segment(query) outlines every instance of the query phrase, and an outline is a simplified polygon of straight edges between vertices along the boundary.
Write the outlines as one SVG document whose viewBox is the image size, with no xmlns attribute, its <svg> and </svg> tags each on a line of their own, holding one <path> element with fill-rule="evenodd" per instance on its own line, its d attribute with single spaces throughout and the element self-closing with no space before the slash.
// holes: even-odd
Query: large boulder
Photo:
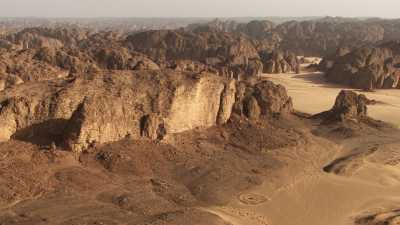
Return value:
<svg viewBox="0 0 400 225">
<path fill-rule="evenodd" d="M 256 120 L 261 118 L 261 116 L 269 117 L 280 116 L 285 116 L 289 114 L 293 111 L 293 107 L 292 100 L 288 95 L 286 89 L 281 85 L 277 85 L 270 81 L 263 81 L 253 85 L 246 82 L 239 82 L 236 95 L 236 102 L 234 107 L 234 111 L 236 114 L 243 115 L 251 119 Z"/>
<path fill-rule="evenodd" d="M 332 109 L 333 112 L 341 118 L 343 119 L 352 118 L 358 118 L 367 116 L 367 108 L 368 100 L 365 95 L 354 93 L 356 92 L 350 91 L 341 91 L 336 99 L 335 103 Z"/>
<path fill-rule="evenodd" d="M 328 122 L 345 121 L 350 120 L 355 121 L 359 121 L 367 117 L 367 105 L 372 102 L 364 95 L 355 93 L 356 92 L 346 90 L 342 90 L 337 97 L 334 105 L 331 110 L 315 115 L 314 118 L 321 118 Z"/>
</svg>

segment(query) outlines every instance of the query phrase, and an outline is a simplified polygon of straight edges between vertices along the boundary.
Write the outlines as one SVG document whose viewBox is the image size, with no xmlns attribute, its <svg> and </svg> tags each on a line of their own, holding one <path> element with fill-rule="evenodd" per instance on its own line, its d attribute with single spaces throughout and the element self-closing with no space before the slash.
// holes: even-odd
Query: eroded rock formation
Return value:
<svg viewBox="0 0 400 225">
<path fill-rule="evenodd" d="M 258 119 L 262 116 L 284 116 L 289 114 L 293 110 L 293 106 L 291 98 L 287 94 L 286 89 L 280 85 L 276 85 L 270 81 L 262 81 L 262 82 L 251 85 L 245 82 L 239 83 L 238 88 L 236 95 L 236 102 L 234 106 L 234 112 L 240 115 L 243 115 L 251 119 Z"/>
<path fill-rule="evenodd" d="M 136 139 L 147 138 L 158 140 L 167 134 L 177 133 L 198 128 L 205 128 L 225 123 L 230 119 L 233 108 L 238 114 L 257 119 L 260 115 L 269 116 L 288 113 L 292 110 L 291 98 L 287 96 L 285 88 L 267 81 L 252 85 L 242 82 L 237 85 L 236 81 L 213 74 L 207 73 L 185 73 L 170 71 L 148 71 L 146 72 L 101 72 L 66 80 L 43 81 L 34 85 L 29 83 L 19 85 L 0 96 L 1 104 L 0 118 L 1 124 L 1 139 L 6 140 L 14 138 L 30 141 L 38 141 L 42 140 L 53 141 L 70 149 L 79 152 L 98 144 L 120 140 L 128 137 Z"/>
<path fill-rule="evenodd" d="M 264 66 L 264 72 L 267 73 L 283 73 L 294 72 L 299 73 L 300 71 L 300 62 L 297 58 L 295 54 L 291 53 L 288 52 L 284 53 L 280 51 L 266 52 L 264 51 L 260 53 Z"/>
<path fill-rule="evenodd" d="M 226 122 L 234 102 L 235 88 L 232 83 L 227 81 L 223 78 L 212 74 L 185 74 L 165 71 L 163 72 L 154 72 L 132 73 L 127 72 L 115 73 L 102 73 L 89 75 L 66 81 L 62 80 L 44 82 L 33 85 L 27 84 L 16 87 L 10 92 L 2 94 L 0 118 L 2 122 L 1 137 L 6 140 L 17 134 L 23 138 L 36 138 L 40 136 L 56 137 L 59 141 L 65 138 L 68 147 L 78 151 L 88 147 L 94 142 L 101 143 L 119 140 L 129 135 L 135 138 L 143 136 L 158 139 L 164 131 L 160 130 L 161 125 L 168 133 L 174 133 L 201 127 L 207 127 Z M 52 121 L 58 121 L 57 126 L 52 129 L 43 129 Z M 61 133 L 65 133 L 64 137 L 60 137 Z"/>
<path fill-rule="evenodd" d="M 396 52 L 389 48 L 383 47 L 364 47 L 345 54 L 340 54 L 336 57 L 324 60 L 320 67 L 326 70 L 326 79 L 331 82 L 339 83 L 366 90 L 370 90 L 384 88 L 398 88 L 399 74 L 398 64 L 400 59 Z"/>
<path fill-rule="evenodd" d="M 365 95 L 354 93 L 356 92 L 346 90 L 342 90 L 337 97 L 334 105 L 331 110 L 318 114 L 313 117 L 317 118 L 321 118 L 328 122 L 343 121 L 351 120 L 354 121 L 358 121 L 367 118 L 367 105 L 371 104 L 373 101 L 369 100 Z"/>
</svg>

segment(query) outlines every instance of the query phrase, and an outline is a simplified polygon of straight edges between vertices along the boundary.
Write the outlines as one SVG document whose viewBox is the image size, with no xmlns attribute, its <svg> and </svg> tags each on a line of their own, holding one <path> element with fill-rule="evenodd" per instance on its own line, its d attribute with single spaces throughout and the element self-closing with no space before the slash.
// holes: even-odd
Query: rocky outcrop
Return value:
<svg viewBox="0 0 400 225">
<path fill-rule="evenodd" d="M 300 71 L 300 62 L 294 54 L 288 52 L 284 53 L 280 51 L 266 52 L 264 51 L 260 53 L 260 55 L 264 65 L 264 72 L 267 73 L 273 74 L 274 73 L 278 73 L 276 74 L 283 73 L 294 72 L 299 73 Z"/>
<path fill-rule="evenodd" d="M 183 71 L 190 72 L 194 72 L 199 73 L 205 71 L 211 70 L 212 67 L 205 64 L 197 61 L 185 60 L 173 60 L 175 61 L 170 61 L 168 65 L 165 66 L 176 71 L 178 71 L 185 72 Z"/>
<path fill-rule="evenodd" d="M 264 116 L 268 117 L 275 116 L 285 116 L 289 114 L 293 111 L 293 107 L 292 100 L 287 94 L 286 88 L 281 85 L 276 85 L 270 81 L 262 81 L 262 82 L 252 85 L 246 82 L 241 82 L 238 86 L 236 97 L 236 102 L 234 107 L 234 111 L 236 114 L 243 115 L 251 119 L 255 120 L 260 119 L 260 116 Z"/>
<path fill-rule="evenodd" d="M 113 70 L 160 70 L 159 66 L 146 56 L 142 54 L 134 52 L 130 52 L 125 48 L 121 47 L 105 48 L 100 48 L 93 50 L 69 50 L 49 48 L 40 48 L 33 57 L 33 59 L 45 62 L 53 66 L 55 66 L 73 73 L 85 73 L 89 71 L 102 69 Z"/>
<path fill-rule="evenodd" d="M 344 119 L 358 118 L 367 116 L 367 105 L 369 101 L 366 97 L 365 95 L 354 93 L 356 92 L 348 91 L 341 91 L 338 96 L 332 109 L 332 111 L 335 115 L 343 120 Z"/>
<path fill-rule="evenodd" d="M 89 55 L 80 51 L 70 51 L 62 49 L 58 49 L 46 47 L 37 50 L 32 59 L 47 63 L 53 67 L 57 67 L 70 73 L 83 73 L 90 72 L 94 70 L 98 70 L 98 65 L 91 59 Z"/>
<path fill-rule="evenodd" d="M 315 115 L 314 118 L 321 118 L 327 122 L 346 121 L 348 120 L 357 121 L 361 120 L 367 117 L 367 106 L 373 102 L 364 95 L 358 94 L 352 91 L 342 90 L 337 97 L 334 105 L 331 110 Z"/>
<path fill-rule="evenodd" d="M 8 51 L 0 53 L 0 70 L 1 80 L 10 80 L 20 79 L 24 82 L 37 81 L 41 81 L 46 80 L 55 79 L 68 76 L 69 71 L 63 69 L 44 62 L 36 58 L 38 51 L 34 49 L 28 49 L 30 50 L 14 51 Z M 11 84 L 16 82 L 5 82 Z"/>
<path fill-rule="evenodd" d="M 243 34 L 251 38 L 257 47 L 258 51 L 280 49 L 290 51 L 297 55 L 317 57 L 325 57 L 335 53 L 338 48 L 346 47 L 350 49 L 355 49 L 370 44 L 374 44 L 381 42 L 397 40 L 400 33 L 398 20 L 393 20 L 373 19 L 367 20 L 331 17 L 302 21 L 297 21 L 293 20 L 275 25 L 271 22 L 267 21 L 251 21 L 248 23 L 239 23 L 231 21 L 224 21 L 216 20 L 206 24 L 200 24 L 193 26 L 189 26 L 188 30 L 199 30 L 212 32 L 223 31 L 238 34 Z"/>
<path fill-rule="evenodd" d="M 121 140 L 125 138 L 161 140 L 165 135 L 178 133 L 199 128 L 205 128 L 226 123 L 230 119 L 233 112 L 254 119 L 289 114 L 292 109 L 292 103 L 286 92 L 285 88 L 268 81 L 252 84 L 245 82 L 239 82 L 209 73 L 185 73 L 166 70 L 160 71 L 120 72 L 101 72 L 83 75 L 67 80 L 62 79 L 32 83 L 25 83 L 14 87 L 5 92 L 0 93 L 0 139 L 5 140 L 12 138 L 48 145 L 54 142 L 59 146 L 63 146 L 76 152 L 80 152 L 103 143 Z"/>
<path fill-rule="evenodd" d="M 392 49 L 381 47 L 364 47 L 346 54 L 342 54 L 332 58 L 324 60 L 320 67 L 326 69 L 326 77 L 329 82 L 339 83 L 366 90 L 370 90 L 384 88 L 395 88 L 398 86 L 399 74 L 398 63 L 400 62 L 400 58 Z"/>
<path fill-rule="evenodd" d="M 62 42 L 54 38 L 47 36 L 43 35 L 41 32 L 41 28 L 36 28 L 38 29 L 26 29 L 20 32 L 14 34 L 8 35 L 7 40 L 17 45 L 22 49 L 38 48 L 45 47 L 58 48 L 63 46 Z"/>
<path fill-rule="evenodd" d="M 360 47 L 366 44 L 372 44 L 384 40 L 385 30 L 381 24 L 377 23 L 370 23 L 366 21 L 358 20 L 351 20 L 331 18 L 325 18 L 323 19 L 299 22 L 297 21 L 293 21 L 278 25 L 275 30 L 282 38 L 280 45 L 282 49 L 293 51 L 298 55 L 313 56 L 325 56 L 335 53 L 338 48 L 346 46 L 352 48 Z"/>
<path fill-rule="evenodd" d="M 42 144 L 42 139 L 47 143 L 53 141 L 59 142 L 67 121 L 68 121 L 78 106 L 83 100 L 84 95 L 91 91 L 87 86 L 81 85 L 77 85 L 73 80 L 69 81 L 59 80 L 52 80 L 54 81 L 29 82 L 9 88 L 5 91 L 0 93 L 0 117 L 1 125 L 0 140 L 7 140 L 14 138 L 26 141 L 30 141 L 35 143 Z"/>
<path fill-rule="evenodd" d="M 1 127 L 1 139 L 6 140 L 15 137 L 21 139 L 39 139 L 45 137 L 60 144 L 65 143 L 68 148 L 78 151 L 88 148 L 96 143 L 102 143 L 120 140 L 126 137 L 160 139 L 167 133 L 175 133 L 202 127 L 208 127 L 225 123 L 229 118 L 235 98 L 235 83 L 219 76 L 205 73 L 201 74 L 192 74 L 168 71 L 150 72 L 111 72 L 86 75 L 68 81 L 61 80 L 44 82 L 33 84 L 28 83 L 16 86 L 7 93 L 2 93 L 0 97 L 1 107 L 0 115 Z"/>
<path fill-rule="evenodd" d="M 160 70 L 159 66 L 151 60 L 146 56 L 142 54 L 134 52 L 129 52 L 128 49 L 121 47 L 114 47 L 110 48 L 106 48 L 96 49 L 93 53 L 94 62 L 95 60 L 100 68 L 114 70 Z"/>
<path fill-rule="evenodd" d="M 153 59 L 157 59 L 166 61 L 173 60 L 179 60 L 183 59 L 203 62 L 208 58 L 220 58 L 224 61 L 231 61 L 236 63 L 234 64 L 244 64 L 245 60 L 249 58 L 258 58 L 257 52 L 251 42 L 247 39 L 243 37 L 233 35 L 229 33 L 221 32 L 197 32 L 197 33 L 186 31 L 173 31 L 161 30 L 159 31 L 149 31 L 131 35 L 126 38 L 126 45 L 128 46 L 133 50 L 141 52 L 149 56 Z"/>
<path fill-rule="evenodd" d="M 3 75 L 1 76 L 0 77 L 0 91 L 3 91 L 5 89 L 10 88 L 17 85 L 24 83 L 24 82 L 19 76 L 13 75 Z"/>
<path fill-rule="evenodd" d="M 9 35 L 5 37 L 8 41 L 20 46 L 21 49 L 29 49 L 46 47 L 53 48 L 60 48 L 64 46 L 72 47 L 76 47 L 78 43 L 88 37 L 88 31 L 84 29 L 80 29 L 69 27 L 70 28 L 60 27 L 53 28 L 37 27 L 27 28 L 15 33 Z"/>
<path fill-rule="evenodd" d="M 149 31 L 131 35 L 126 38 L 125 45 L 131 50 L 140 52 L 148 56 L 155 61 L 170 62 L 167 64 L 174 65 L 178 70 L 189 71 L 197 70 L 220 71 L 222 75 L 229 77 L 252 76 L 259 73 L 260 69 L 259 56 L 252 42 L 248 38 L 230 33 L 219 31 L 212 32 L 208 31 L 195 32 L 179 30 L 173 31 L 160 30 L 162 31 Z"/>
<path fill-rule="evenodd" d="M 258 20 L 254 20 L 246 24 L 241 24 L 236 28 L 236 32 L 241 32 L 253 38 L 261 40 L 263 39 L 270 38 L 272 32 L 275 26 L 276 25 L 272 22 L 267 20 L 261 20 L 263 21 Z"/>
<path fill-rule="evenodd" d="M 128 136 L 132 138 L 148 138 L 156 140 L 162 139 L 163 135 L 177 133 L 198 128 L 205 128 L 224 123 L 229 119 L 231 109 L 234 103 L 234 89 L 232 81 L 228 82 L 222 78 L 212 74 L 188 75 L 179 73 L 135 75 L 141 77 L 128 83 L 132 87 L 123 89 L 124 93 L 122 96 L 113 96 L 109 94 L 97 97 L 93 96 L 87 97 L 74 113 L 68 123 L 65 139 L 68 147 L 75 151 L 80 151 L 94 145 L 94 143 L 102 143 L 119 140 Z M 113 86 L 122 84 L 109 84 Z"/>
<path fill-rule="evenodd" d="M 259 116 L 270 116 L 286 115 L 292 111 L 292 103 L 285 90 L 282 86 L 267 81 L 254 85 L 240 86 L 238 91 L 234 80 L 228 81 L 213 74 L 197 74 L 187 75 L 179 73 L 177 74 L 164 74 L 161 78 L 159 74 L 152 74 L 153 78 L 141 77 L 147 81 L 135 81 L 135 92 L 131 89 L 124 89 L 125 94 L 120 97 L 110 95 L 86 98 L 77 109 L 68 122 L 65 139 L 68 147 L 74 151 L 79 152 L 96 144 L 119 140 L 128 137 L 136 139 L 141 138 L 147 138 L 158 141 L 168 134 L 178 133 L 199 128 L 205 128 L 226 123 L 231 116 L 233 108 L 241 108 L 244 115 L 248 115 L 247 101 L 252 96 L 259 107 Z M 150 96 L 138 94 L 146 90 Z M 252 117 L 252 119 L 260 119 L 260 117 Z M 241 94 L 244 90 L 245 96 Z"/>
<path fill-rule="evenodd" d="M 166 135 L 166 131 L 163 118 L 162 118 L 158 115 L 153 113 L 153 114 L 148 115 L 143 117 L 141 121 L 141 135 L 142 137 L 146 137 L 152 140 L 161 140 Z"/>
<path fill-rule="evenodd" d="M 229 120 L 232 113 L 233 105 L 235 103 L 236 91 L 237 90 L 236 85 L 236 81 L 234 80 L 230 80 L 229 82 L 225 84 L 223 92 L 222 92 L 220 100 L 221 100 L 217 120 L 217 124 L 220 125 L 224 124 Z"/>
</svg>

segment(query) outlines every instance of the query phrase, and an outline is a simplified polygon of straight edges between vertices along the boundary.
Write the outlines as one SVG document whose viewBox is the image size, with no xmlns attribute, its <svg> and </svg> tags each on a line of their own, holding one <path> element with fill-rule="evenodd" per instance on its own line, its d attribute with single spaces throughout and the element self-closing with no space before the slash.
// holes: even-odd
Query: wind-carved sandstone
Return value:
<svg viewBox="0 0 400 225">
<path fill-rule="evenodd" d="M 229 88 L 225 89 L 225 85 L 229 86 L 229 82 L 222 78 L 211 74 L 184 74 L 178 73 L 163 76 L 155 75 L 154 79 L 147 77 L 145 82 L 135 82 L 137 89 L 125 89 L 127 96 L 101 96 L 97 98 L 86 99 L 76 111 L 68 123 L 66 139 L 68 147 L 78 152 L 91 146 L 95 143 L 102 143 L 119 140 L 127 136 L 134 138 L 147 138 L 155 140 L 161 140 L 165 134 L 177 133 L 197 128 L 206 128 L 216 125 L 217 121 L 226 122 L 228 114 L 234 103 L 234 92 L 228 93 Z M 224 106 L 220 107 L 223 101 Z"/>
<path fill-rule="evenodd" d="M 285 114 L 292 110 L 291 98 L 287 96 L 285 88 L 268 81 L 251 84 L 240 82 L 209 73 L 186 73 L 166 70 L 164 71 L 123 71 L 104 72 L 81 76 L 67 80 L 62 79 L 32 83 L 27 83 L 16 86 L 8 92 L 0 93 L 0 102 L 2 107 L 0 111 L 0 136 L 3 141 L 13 138 L 44 144 L 55 143 L 76 152 L 80 152 L 100 144 L 120 140 L 126 138 L 160 140 L 166 135 L 182 132 L 198 128 L 206 128 L 226 123 L 230 118 L 233 110 L 256 120 L 261 115 L 268 115 Z"/>
<path fill-rule="evenodd" d="M 40 135 L 56 139 L 58 145 L 65 144 L 67 148 L 78 152 L 91 147 L 95 144 L 120 140 L 126 137 L 139 138 L 161 139 L 166 133 L 176 133 L 201 127 L 205 128 L 226 122 L 229 118 L 235 99 L 235 81 L 207 73 L 198 74 L 188 73 L 179 73 L 171 71 L 144 71 L 139 72 L 108 72 L 82 76 L 71 80 L 44 81 L 36 84 L 22 84 L 7 93 L 2 93 L 0 99 L 2 107 L 0 112 L 1 130 L 0 136 L 4 141 L 13 138 L 20 138 L 26 140 L 37 140 Z M 51 129 L 45 129 L 49 127 L 55 126 Z"/>
<path fill-rule="evenodd" d="M 351 120 L 356 122 L 361 120 L 367 118 L 367 105 L 371 104 L 375 101 L 369 100 L 366 96 L 362 94 L 358 94 L 355 92 L 347 90 L 342 90 L 337 97 L 334 105 L 331 110 L 320 113 L 313 116 L 315 118 L 320 118 L 327 122 L 341 122 Z"/>
</svg>

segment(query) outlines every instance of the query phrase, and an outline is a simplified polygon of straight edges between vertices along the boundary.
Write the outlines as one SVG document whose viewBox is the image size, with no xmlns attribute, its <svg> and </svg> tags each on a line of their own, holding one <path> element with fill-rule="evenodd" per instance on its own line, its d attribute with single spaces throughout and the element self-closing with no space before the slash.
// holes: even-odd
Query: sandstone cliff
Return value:
<svg viewBox="0 0 400 225">
<path fill-rule="evenodd" d="M 34 141 L 39 144 L 48 144 L 53 141 L 70 149 L 78 152 L 95 145 L 127 138 L 139 139 L 144 138 L 161 139 L 166 135 L 201 128 L 205 128 L 226 123 L 231 116 L 233 108 L 240 115 L 247 115 L 250 110 L 247 103 L 249 99 L 254 98 L 254 105 L 260 110 L 260 115 L 269 116 L 291 112 L 291 101 L 284 88 L 267 81 L 253 85 L 241 83 L 212 74 L 206 73 L 199 74 L 163 71 L 124 72 L 103 72 L 87 75 L 83 75 L 67 80 L 62 79 L 32 83 L 21 84 L 0 94 L 1 109 L 0 113 L 1 139 L 6 140 L 12 138 L 29 141 Z"/>
<path fill-rule="evenodd" d="M 350 52 L 341 54 L 338 51 L 337 55 L 326 59 L 322 62 L 320 67 L 326 71 L 326 79 L 331 82 L 339 83 L 366 90 L 370 90 L 384 88 L 399 88 L 399 73 L 398 64 L 400 61 L 400 57 L 396 51 L 398 48 L 398 43 L 393 45 L 389 48 L 384 45 L 383 46 L 369 47 L 363 47 Z"/>
</svg>

